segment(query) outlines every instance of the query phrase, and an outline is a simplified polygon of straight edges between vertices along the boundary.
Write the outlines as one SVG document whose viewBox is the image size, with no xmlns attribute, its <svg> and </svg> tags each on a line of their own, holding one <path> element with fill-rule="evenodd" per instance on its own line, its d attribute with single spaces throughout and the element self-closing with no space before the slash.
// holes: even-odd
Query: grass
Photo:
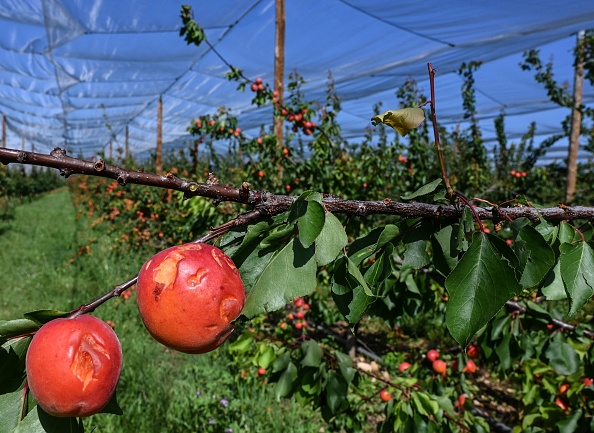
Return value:
<svg viewBox="0 0 594 433">
<path fill-rule="evenodd" d="M 266 387 L 256 381 L 243 381 L 224 346 L 207 355 L 186 355 L 167 349 L 153 340 L 144 328 L 132 296 L 129 300 L 113 299 L 102 305 L 94 314 L 102 319 L 113 321 L 124 352 L 124 365 L 117 391 L 118 401 L 124 412 L 123 416 L 100 414 L 84 419 L 87 431 L 124 433 L 129 432 L 226 432 L 229 428 L 236 432 L 318 432 L 324 425 L 317 413 L 290 400 L 278 402 L 273 397 L 273 387 Z M 25 312 L 47 308 L 69 310 L 93 299 L 134 275 L 147 258 L 137 253 L 118 255 L 113 252 L 109 240 L 90 227 L 84 218 L 76 220 L 68 189 L 61 189 L 14 209 L 14 218 L 0 221 L 0 320 L 19 318 Z"/>
</svg>

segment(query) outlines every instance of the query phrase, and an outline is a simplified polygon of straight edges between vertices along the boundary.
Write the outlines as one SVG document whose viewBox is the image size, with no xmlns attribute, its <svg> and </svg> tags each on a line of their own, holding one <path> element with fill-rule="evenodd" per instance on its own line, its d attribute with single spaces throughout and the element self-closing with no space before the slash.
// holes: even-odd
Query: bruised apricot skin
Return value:
<svg viewBox="0 0 594 433">
<path fill-rule="evenodd" d="M 209 352 L 221 345 L 233 331 L 231 324 L 241 313 L 245 299 L 245 290 L 239 272 L 229 257 L 217 248 L 207 244 L 189 243 L 164 250 L 154 256 L 144 264 L 138 276 L 137 289 L 137 299 L 140 315 L 149 333 L 158 341 L 166 346 L 182 352 L 194 354 Z"/>
<path fill-rule="evenodd" d="M 41 327 L 33 337 L 26 356 L 27 385 L 41 408 L 51 415 L 59 417 L 86 417 L 100 412 L 110 400 L 116 388 L 122 367 L 122 350 L 118 339 L 112 328 L 98 318 L 88 315 L 81 315 L 74 318 L 60 318 L 52 320 Z"/>
</svg>

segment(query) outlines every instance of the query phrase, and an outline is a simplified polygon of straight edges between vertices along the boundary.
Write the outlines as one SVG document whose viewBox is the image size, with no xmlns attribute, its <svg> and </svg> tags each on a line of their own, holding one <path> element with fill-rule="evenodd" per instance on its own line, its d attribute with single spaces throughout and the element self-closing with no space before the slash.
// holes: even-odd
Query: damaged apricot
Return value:
<svg viewBox="0 0 594 433">
<path fill-rule="evenodd" d="M 137 287 L 137 302 L 141 317 L 149 333 L 158 341 L 166 346 L 179 351 L 192 354 L 205 353 L 213 350 L 219 346 L 229 337 L 233 330 L 231 323 L 241 314 L 245 299 L 245 290 L 239 272 L 230 258 L 219 249 L 207 244 L 189 243 L 161 251 L 146 262 L 139 273 Z"/>
<path fill-rule="evenodd" d="M 113 395 L 120 376 L 122 364 L 122 351 L 118 338 L 110 326 L 96 317 L 84 314 L 73 318 L 59 318 L 46 323 L 37 331 L 32 340 L 26 356 L 26 364 L 27 380 L 29 388 L 41 408 L 51 415 L 59 417 L 86 417 L 100 412 L 107 404 Z"/>
</svg>

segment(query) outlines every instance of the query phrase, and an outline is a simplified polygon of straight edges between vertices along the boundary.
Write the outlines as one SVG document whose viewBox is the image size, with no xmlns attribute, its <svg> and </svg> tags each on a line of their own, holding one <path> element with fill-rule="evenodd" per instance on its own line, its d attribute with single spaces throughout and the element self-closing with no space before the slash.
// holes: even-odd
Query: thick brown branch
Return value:
<svg viewBox="0 0 594 433">
<path fill-rule="evenodd" d="M 268 192 L 250 190 L 245 186 L 233 188 L 210 183 L 199 183 L 176 177 L 170 173 L 160 175 L 131 170 L 107 164 L 101 159 L 91 162 L 67 156 L 63 150 L 56 148 L 49 155 L 10 149 L 0 149 L 0 162 L 5 164 L 14 163 L 57 168 L 63 176 L 67 177 L 73 174 L 84 174 L 115 179 L 121 186 L 130 183 L 176 190 L 183 192 L 186 197 L 200 196 L 214 199 L 218 201 L 230 201 L 251 205 L 262 215 L 275 215 L 288 210 L 296 197 L 272 194 Z M 387 198 L 381 201 L 368 201 L 346 200 L 330 195 L 325 195 L 323 201 L 325 207 L 328 211 L 363 217 L 376 214 L 398 215 L 407 218 L 456 219 L 462 215 L 463 207 L 412 202 L 408 203 L 397 202 Z M 473 207 L 480 220 L 509 221 L 524 217 L 538 222 L 539 218 L 553 222 L 568 220 L 594 218 L 594 207 L 574 206 L 570 207 L 562 205 L 556 207 L 538 209 L 526 206 L 504 208 L 500 207 Z"/>
</svg>

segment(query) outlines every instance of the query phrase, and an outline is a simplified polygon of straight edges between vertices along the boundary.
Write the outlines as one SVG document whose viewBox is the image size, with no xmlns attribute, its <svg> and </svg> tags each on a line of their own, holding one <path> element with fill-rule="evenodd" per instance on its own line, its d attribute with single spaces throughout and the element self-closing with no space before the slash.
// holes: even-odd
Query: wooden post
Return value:
<svg viewBox="0 0 594 433">
<path fill-rule="evenodd" d="M 161 175 L 162 169 L 162 121 L 163 113 L 162 96 L 160 96 L 158 102 L 157 125 L 157 136 L 156 159 L 156 173 Z"/>
<path fill-rule="evenodd" d="M 6 134 L 6 115 L 3 115 L 2 118 L 2 147 L 5 148 L 6 148 L 6 139 L 7 141 Z"/>
<path fill-rule="evenodd" d="M 129 127 L 130 126 L 126 125 L 125 130 L 125 158 L 128 159 L 130 155 L 129 154 Z"/>
<path fill-rule="evenodd" d="M 285 5 L 284 0 L 276 0 L 276 22 L 275 45 L 275 55 L 274 89 L 278 95 L 277 100 L 280 107 L 283 103 L 284 79 L 284 68 L 285 46 Z M 274 128 L 274 133 L 279 147 L 283 147 L 283 134 L 284 118 L 280 116 L 275 116 L 273 120 Z"/>
<path fill-rule="evenodd" d="M 577 175 L 577 159 L 579 147 L 579 140 L 581 129 L 582 114 L 580 110 L 582 103 L 583 84 L 584 72 L 584 61 L 580 46 L 583 42 L 585 35 L 585 31 L 579 31 L 577 37 L 576 54 L 574 76 L 573 102 L 571 128 L 567 164 L 567 177 L 565 203 L 569 204 L 573 201 L 576 189 Z"/>
</svg>

